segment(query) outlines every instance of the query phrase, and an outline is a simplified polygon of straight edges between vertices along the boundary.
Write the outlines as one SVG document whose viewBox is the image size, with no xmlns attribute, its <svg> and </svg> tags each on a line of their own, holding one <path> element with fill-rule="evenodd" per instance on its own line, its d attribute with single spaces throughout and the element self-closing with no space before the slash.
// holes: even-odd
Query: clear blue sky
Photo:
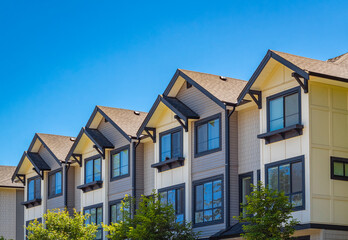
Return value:
<svg viewBox="0 0 348 240">
<path fill-rule="evenodd" d="M 35 132 L 76 136 L 81 127 L 85 125 L 95 106 L 100 105 L 148 111 L 158 94 L 162 93 L 177 68 L 187 69 L 238 78 L 248 80 L 268 49 L 272 49 L 324 60 L 348 52 L 348 1 L 300 1 L 296 0 L 286 1 L 159 1 L 84 1 L 0 1 L 0 122 L 1 126 L 0 149 L 1 153 L 0 164 L 7 165 L 17 165 L 24 150 L 27 150 Z"/>
</svg>

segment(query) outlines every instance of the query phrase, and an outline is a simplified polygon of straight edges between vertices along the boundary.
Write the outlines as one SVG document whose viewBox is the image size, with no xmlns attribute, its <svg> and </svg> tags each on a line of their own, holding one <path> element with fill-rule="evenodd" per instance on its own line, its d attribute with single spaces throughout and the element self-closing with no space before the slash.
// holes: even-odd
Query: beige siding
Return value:
<svg viewBox="0 0 348 240">
<path fill-rule="evenodd" d="M 139 144 L 136 149 L 136 194 L 137 198 L 141 198 L 139 197 L 144 194 L 144 144 Z"/>
<path fill-rule="evenodd" d="M 76 188 L 75 181 L 75 172 L 76 172 L 75 168 L 79 168 L 78 166 L 74 167 L 71 166 L 68 170 L 67 185 L 67 206 L 68 210 L 72 213 L 73 212 L 73 208 L 75 208 L 75 191 L 80 191 Z"/>
<path fill-rule="evenodd" d="M 149 142 L 144 143 L 144 194 L 146 195 L 150 195 L 155 187 L 155 178 L 154 180 L 155 173 L 153 168 L 151 168 L 151 166 L 154 162 L 154 145 L 152 141 L 147 141 Z"/>
<path fill-rule="evenodd" d="M 74 167 L 74 183 L 75 187 L 74 194 L 74 206 L 77 211 L 81 211 L 81 197 L 82 191 L 78 189 L 75 188 L 80 185 L 81 185 L 81 176 L 82 168 L 79 167 L 79 166 L 75 166 L 77 167 Z"/>
<path fill-rule="evenodd" d="M 0 188 L 0 236 L 6 237 L 4 238 L 7 239 L 15 239 L 16 237 L 16 204 L 17 203 L 16 198 L 16 189 L 4 188 Z"/>
</svg>

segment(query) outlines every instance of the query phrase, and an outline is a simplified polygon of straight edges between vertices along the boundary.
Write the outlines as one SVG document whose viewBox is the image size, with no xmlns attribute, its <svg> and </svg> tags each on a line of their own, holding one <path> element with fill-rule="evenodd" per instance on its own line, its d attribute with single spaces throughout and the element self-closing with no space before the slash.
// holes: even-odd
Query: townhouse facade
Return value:
<svg viewBox="0 0 348 240">
<path fill-rule="evenodd" d="M 261 181 L 273 189 L 285 192 L 294 207 L 294 217 L 301 222 L 297 227 L 295 235 L 298 239 L 348 239 L 348 102 L 348 54 L 324 61 L 316 60 L 280 52 L 269 50 L 249 81 L 179 69 L 175 73 L 164 92 L 158 97 L 148 113 L 116 108 L 97 106 L 86 124 L 76 138 L 37 134 L 29 148 L 24 154 L 12 178 L 25 184 L 25 223 L 40 217 L 48 209 L 65 207 L 70 211 L 76 210 L 91 214 L 89 221 L 97 224 L 115 222 L 120 219 L 120 202 L 127 194 L 136 198 L 156 192 L 161 193 L 162 201 L 173 205 L 178 222 L 191 221 L 195 230 L 200 231 L 202 239 L 240 239 L 243 225 L 232 218 L 241 212 L 240 203 L 245 203 L 247 195 L 252 191 L 251 185 Z M 96 239 L 107 239 L 100 227 Z"/>
</svg>

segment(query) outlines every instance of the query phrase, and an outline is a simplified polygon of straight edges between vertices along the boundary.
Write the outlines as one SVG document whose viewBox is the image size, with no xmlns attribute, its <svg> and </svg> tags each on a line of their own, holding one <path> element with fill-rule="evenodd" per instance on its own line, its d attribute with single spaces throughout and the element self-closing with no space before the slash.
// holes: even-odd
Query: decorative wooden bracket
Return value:
<svg viewBox="0 0 348 240">
<path fill-rule="evenodd" d="M 39 171 L 35 168 L 32 169 L 40 176 L 43 181 L 44 179 L 44 174 L 42 170 L 40 174 L 40 171 Z"/>
<path fill-rule="evenodd" d="M 144 129 L 145 131 L 148 135 L 153 141 L 153 143 L 156 143 L 156 128 L 151 128 L 147 127 Z"/>
<path fill-rule="evenodd" d="M 258 109 L 262 109 L 262 95 L 261 91 L 253 90 L 249 90 L 248 94 L 249 94 L 255 103 L 257 104 L 258 108 Z M 257 95 L 257 99 L 256 97 Z"/>
<path fill-rule="evenodd" d="M 183 122 L 181 118 L 177 115 L 174 116 L 174 117 L 185 130 L 185 132 L 188 132 L 188 120 L 187 120 Z"/>
<path fill-rule="evenodd" d="M 16 175 L 20 182 L 25 186 L 25 184 L 26 176 L 22 174 L 18 174 Z"/>
<path fill-rule="evenodd" d="M 72 156 L 77 163 L 78 163 L 81 168 L 82 166 L 82 155 L 80 154 L 73 154 Z"/>
<path fill-rule="evenodd" d="M 104 160 L 105 158 L 105 151 L 102 152 L 96 145 L 93 145 L 93 147 L 99 154 Z"/>
<path fill-rule="evenodd" d="M 293 71 L 292 75 L 303 89 L 304 91 L 304 93 L 308 93 L 308 79 L 305 78 L 299 75 L 298 73 L 294 72 Z M 300 78 L 303 78 L 303 82 L 302 82 Z"/>
</svg>

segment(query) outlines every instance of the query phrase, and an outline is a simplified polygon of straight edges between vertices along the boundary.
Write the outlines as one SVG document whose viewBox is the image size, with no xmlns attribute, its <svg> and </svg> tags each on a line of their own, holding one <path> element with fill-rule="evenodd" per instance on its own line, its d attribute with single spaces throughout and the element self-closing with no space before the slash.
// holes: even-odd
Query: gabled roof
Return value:
<svg viewBox="0 0 348 240">
<path fill-rule="evenodd" d="M 6 166 L 0 165 L 0 187 L 17 188 L 23 188 L 23 185 L 20 183 L 16 183 L 11 181 L 11 178 L 14 173 L 16 169 L 16 167 L 14 166 Z"/>
<path fill-rule="evenodd" d="M 269 50 L 254 73 L 243 90 L 238 97 L 238 104 L 240 103 L 251 88 L 254 83 L 270 59 L 272 58 L 295 72 L 308 81 L 310 75 L 333 79 L 341 81 L 348 82 L 348 53 L 325 61 L 308 58 L 282 52 L 271 50 Z"/>
<path fill-rule="evenodd" d="M 179 76 L 183 77 L 185 80 L 197 88 L 220 105 L 223 106 L 223 103 L 235 104 L 240 93 L 247 83 L 246 81 L 228 77 L 224 77 L 217 75 L 192 71 L 188 70 L 178 69 L 175 74 L 165 91 L 163 95 L 167 96 L 175 83 L 175 82 Z"/>
<path fill-rule="evenodd" d="M 178 99 L 173 97 L 163 96 L 159 95 L 156 100 L 142 124 L 139 128 L 137 134 L 139 138 L 155 112 L 157 108 L 161 102 L 165 105 L 178 116 L 186 122 L 187 122 L 188 119 L 199 119 L 199 115 L 192 110 Z"/>
<path fill-rule="evenodd" d="M 144 120 L 147 114 L 146 112 L 143 112 L 126 109 L 116 108 L 101 106 L 96 106 L 96 107 L 86 126 L 88 128 L 93 120 L 96 113 L 99 111 L 103 116 L 106 119 L 120 132 L 127 138 L 136 137 L 137 131 Z"/>
</svg>

